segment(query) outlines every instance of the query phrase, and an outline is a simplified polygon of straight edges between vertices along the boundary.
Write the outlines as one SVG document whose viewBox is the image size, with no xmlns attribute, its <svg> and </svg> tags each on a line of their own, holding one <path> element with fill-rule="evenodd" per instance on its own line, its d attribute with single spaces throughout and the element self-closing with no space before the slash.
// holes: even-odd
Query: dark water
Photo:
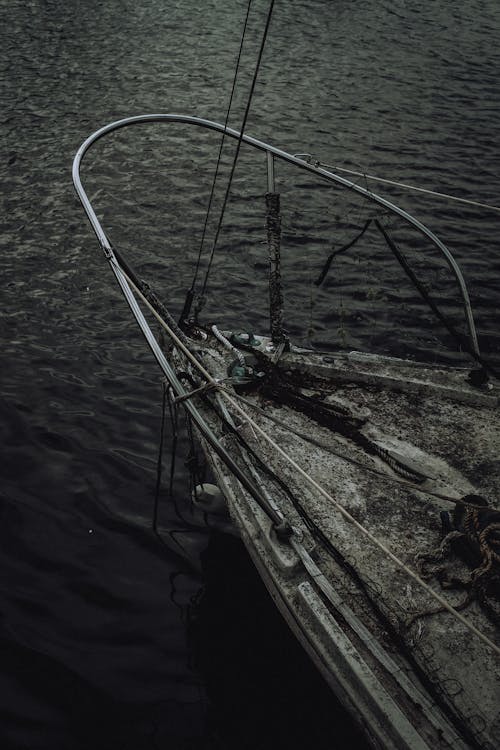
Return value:
<svg viewBox="0 0 500 750">
<path fill-rule="evenodd" d="M 360 745 L 350 726 L 276 614 L 239 544 L 208 532 L 189 509 L 189 476 L 182 462 L 190 447 L 182 429 L 173 503 L 163 494 L 160 523 L 163 544 L 151 532 L 161 401 L 160 378 L 126 310 L 74 196 L 70 179 L 71 160 L 82 139 L 102 124 L 128 114 L 175 111 L 223 120 L 246 2 L 205 1 L 1 2 L 2 256 L 1 485 L 1 739 L 3 748 L 251 748 Z M 328 162 L 484 202 L 499 203 L 500 7 L 496 0 L 460 2 L 316 2 L 277 3 L 247 131 L 293 152 L 309 152 Z M 305 280 L 288 303 L 289 328 L 295 336 L 323 346 L 330 340 L 412 355 L 444 356 L 430 319 L 373 238 L 338 265 L 324 290 L 316 291 L 311 283 L 332 247 L 332 225 L 340 245 L 366 217 L 366 208 L 338 195 L 333 202 L 320 185 L 305 176 L 293 196 L 287 171 L 281 169 L 286 239 L 293 258 L 284 270 L 290 281 Z M 165 273 L 163 293 L 179 307 L 192 271 L 218 141 L 172 128 L 168 140 L 158 127 L 134 138 L 122 133 L 86 162 L 86 182 L 113 240 L 153 276 L 175 259 L 175 274 Z M 455 252 L 470 286 L 482 348 L 489 358 L 498 359 L 500 279 L 499 214 L 385 187 L 385 192 L 429 224 Z M 249 182 L 238 171 L 221 254 L 216 257 L 206 314 L 220 321 L 258 326 L 264 313 L 253 294 L 263 289 L 262 172 L 249 164 Z M 258 0 L 252 15 L 232 123 L 241 119 L 267 3 Z M 460 308 L 439 268 L 428 275 L 451 315 Z M 429 249 L 413 245 L 414 256 L 429 271 Z"/>
</svg>

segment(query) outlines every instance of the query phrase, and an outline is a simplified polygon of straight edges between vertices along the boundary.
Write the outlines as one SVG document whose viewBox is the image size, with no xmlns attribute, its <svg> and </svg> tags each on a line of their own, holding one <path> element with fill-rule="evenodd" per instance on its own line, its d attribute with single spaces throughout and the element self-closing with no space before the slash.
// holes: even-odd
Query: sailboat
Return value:
<svg viewBox="0 0 500 750">
<path fill-rule="evenodd" d="M 171 399 L 186 410 L 207 456 L 220 493 L 256 567 L 282 615 L 336 695 L 361 726 L 374 747 L 413 750 L 429 748 L 479 748 L 491 750 L 500 746 L 499 685 L 500 514 L 498 507 L 499 400 L 494 368 L 480 354 L 472 310 L 463 275 L 450 251 L 422 222 L 383 198 L 300 155 L 294 155 L 218 123 L 186 115 L 154 114 L 125 118 L 106 125 L 85 140 L 74 159 L 73 176 L 76 191 L 123 295 L 167 382 Z M 269 254 L 270 331 L 253 333 L 203 323 L 185 307 L 180 322 L 111 244 L 83 187 L 79 170 L 85 155 L 98 140 L 120 129 L 153 123 L 174 123 L 220 132 L 265 154 L 267 166 L 267 231 Z M 275 162 L 283 162 L 350 191 L 399 218 L 425 238 L 444 259 L 456 281 L 468 331 L 458 342 L 473 365 L 450 366 L 346 350 L 321 352 L 294 345 L 284 330 L 280 268 L 280 208 L 274 181 Z M 423 296 L 423 290 L 383 225 L 378 229 Z M 161 339 L 153 332 L 160 325 Z"/>
</svg>

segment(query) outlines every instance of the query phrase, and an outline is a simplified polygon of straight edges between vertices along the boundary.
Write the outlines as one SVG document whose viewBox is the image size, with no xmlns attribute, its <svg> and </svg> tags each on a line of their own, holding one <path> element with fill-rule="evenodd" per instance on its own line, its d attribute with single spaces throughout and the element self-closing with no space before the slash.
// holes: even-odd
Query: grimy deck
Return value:
<svg viewBox="0 0 500 750">
<path fill-rule="evenodd" d="M 249 472 L 296 531 L 290 541 L 279 541 L 268 518 L 205 443 L 218 481 L 248 549 L 280 610 L 338 696 L 360 721 L 374 745 L 385 748 L 466 747 L 495 748 L 499 743 L 498 699 L 500 692 L 498 653 L 448 611 L 358 528 L 358 523 L 409 568 L 427 579 L 423 582 L 453 607 L 471 599 L 461 614 L 491 642 L 498 638 L 498 572 L 495 561 L 477 580 L 471 570 L 488 566 L 481 556 L 472 564 L 459 556 L 454 548 L 438 549 L 443 535 L 441 513 L 456 537 L 467 538 L 468 524 L 480 524 L 482 529 L 500 519 L 494 509 L 500 480 L 498 401 L 493 391 L 479 390 L 468 383 L 466 370 L 452 370 L 356 353 L 321 356 L 295 349 L 279 358 L 279 378 L 298 399 L 291 405 L 277 402 L 272 384 L 236 397 L 250 419 L 226 406 L 227 415 L 243 438 L 229 432 L 222 440 L 244 470 Z M 201 355 L 205 365 L 220 379 L 227 376 L 227 351 L 211 340 Z M 322 494 L 261 436 L 258 426 L 327 493 Z M 473 510 L 480 497 L 490 501 L 490 514 Z M 218 427 L 207 397 L 203 409 L 206 419 Z M 314 415 L 323 409 L 332 413 L 332 425 Z M 302 400 L 311 402 L 311 416 L 305 415 Z M 494 528 L 485 534 L 494 547 Z M 471 505 L 455 505 L 462 498 Z M 265 349 L 266 339 L 256 348 Z"/>
</svg>

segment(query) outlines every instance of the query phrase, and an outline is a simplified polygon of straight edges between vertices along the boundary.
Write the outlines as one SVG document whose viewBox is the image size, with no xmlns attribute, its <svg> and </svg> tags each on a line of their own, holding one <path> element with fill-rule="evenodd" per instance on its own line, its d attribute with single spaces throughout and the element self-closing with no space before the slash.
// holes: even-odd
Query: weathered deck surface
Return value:
<svg viewBox="0 0 500 750">
<path fill-rule="evenodd" d="M 419 483 L 403 478 L 385 459 L 369 452 L 354 439 L 348 438 L 295 410 L 256 393 L 244 397 L 259 408 L 242 405 L 276 443 L 335 499 L 333 504 L 315 490 L 247 424 L 241 427 L 244 438 L 270 472 L 250 458 L 264 485 L 287 519 L 300 531 L 312 559 L 339 596 L 404 673 L 415 679 L 413 669 L 372 609 L 370 597 L 395 630 L 458 721 L 448 736 L 448 745 L 493 748 L 500 746 L 500 720 L 497 713 L 500 689 L 498 656 L 448 612 L 426 614 L 438 606 L 429 594 L 399 568 L 337 510 L 337 502 L 408 566 L 415 570 L 417 555 L 434 552 L 441 541 L 440 510 L 453 510 L 454 504 L 435 495 L 460 498 L 470 494 L 483 496 L 497 508 L 500 483 L 500 434 L 498 401 L 494 390 L 476 390 L 466 381 L 467 371 L 450 372 L 394 360 L 343 354 L 327 359 L 294 352 L 282 356 L 279 367 L 286 377 L 294 379 L 299 370 L 303 376 L 301 394 L 317 397 L 316 403 L 335 405 L 364 421 L 360 433 L 427 478 Z M 340 662 L 347 649 L 333 645 L 338 624 L 379 684 L 422 738 L 422 747 L 447 747 L 425 712 L 402 689 L 342 618 L 327 619 L 335 613 L 329 603 L 323 614 L 308 599 L 319 595 L 314 581 L 294 554 L 270 535 L 268 519 L 217 461 L 215 467 L 245 542 L 285 617 L 334 687 L 381 745 L 419 747 L 405 731 L 394 739 L 390 730 L 374 726 L 395 717 L 398 710 L 388 709 L 385 718 L 363 705 L 363 677 L 357 691 L 348 665 Z M 498 630 L 475 600 L 463 612 L 471 623 L 498 644 Z M 434 576 L 428 583 L 454 607 L 464 600 L 464 589 L 444 589 Z M 468 579 L 472 570 L 452 554 L 443 560 L 449 575 Z M 218 376 L 224 375 L 225 352 L 219 348 L 204 357 Z M 241 463 L 241 453 L 234 437 L 225 439 Z M 469 731 L 464 746 L 459 741 L 460 723 Z M 337 550 L 337 559 L 322 544 L 318 534 Z M 294 502 L 272 476 L 276 475 L 294 496 Z M 236 424 L 244 421 L 229 408 Z M 358 582 L 349 573 L 348 566 L 357 572 Z M 214 414 L 207 410 L 207 419 L 214 422 Z M 316 530 L 311 536 L 307 522 Z"/>
</svg>

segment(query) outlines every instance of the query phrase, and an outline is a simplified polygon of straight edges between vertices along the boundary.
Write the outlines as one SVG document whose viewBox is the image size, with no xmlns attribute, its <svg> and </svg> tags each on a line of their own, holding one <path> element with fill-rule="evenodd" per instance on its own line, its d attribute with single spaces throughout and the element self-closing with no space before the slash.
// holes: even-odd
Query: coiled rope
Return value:
<svg viewBox="0 0 500 750">
<path fill-rule="evenodd" d="M 436 576 L 444 588 L 466 588 L 468 592 L 464 600 L 455 607 L 463 611 L 475 598 L 487 615 L 496 625 L 500 627 L 500 615 L 489 600 L 496 590 L 496 598 L 499 599 L 498 583 L 500 579 L 500 512 L 488 507 L 481 498 L 472 495 L 465 497 L 470 501 L 465 508 L 457 508 L 453 515 L 453 526 L 443 539 L 438 549 L 430 553 L 420 553 L 416 558 L 419 571 L 426 579 Z M 445 561 L 450 549 L 469 566 L 476 565 L 465 580 L 454 576 L 450 578 L 447 574 L 447 566 Z M 440 610 L 423 611 L 419 616 L 425 616 L 435 614 Z M 432 568 L 426 568 L 429 563 L 438 565 Z M 414 616 L 412 621 L 418 618 Z"/>
<path fill-rule="evenodd" d="M 214 335 L 223 345 L 227 350 L 232 352 L 238 359 L 239 362 L 242 367 L 245 367 L 245 359 L 243 355 L 220 331 L 216 325 L 212 325 L 211 329 Z"/>
</svg>

